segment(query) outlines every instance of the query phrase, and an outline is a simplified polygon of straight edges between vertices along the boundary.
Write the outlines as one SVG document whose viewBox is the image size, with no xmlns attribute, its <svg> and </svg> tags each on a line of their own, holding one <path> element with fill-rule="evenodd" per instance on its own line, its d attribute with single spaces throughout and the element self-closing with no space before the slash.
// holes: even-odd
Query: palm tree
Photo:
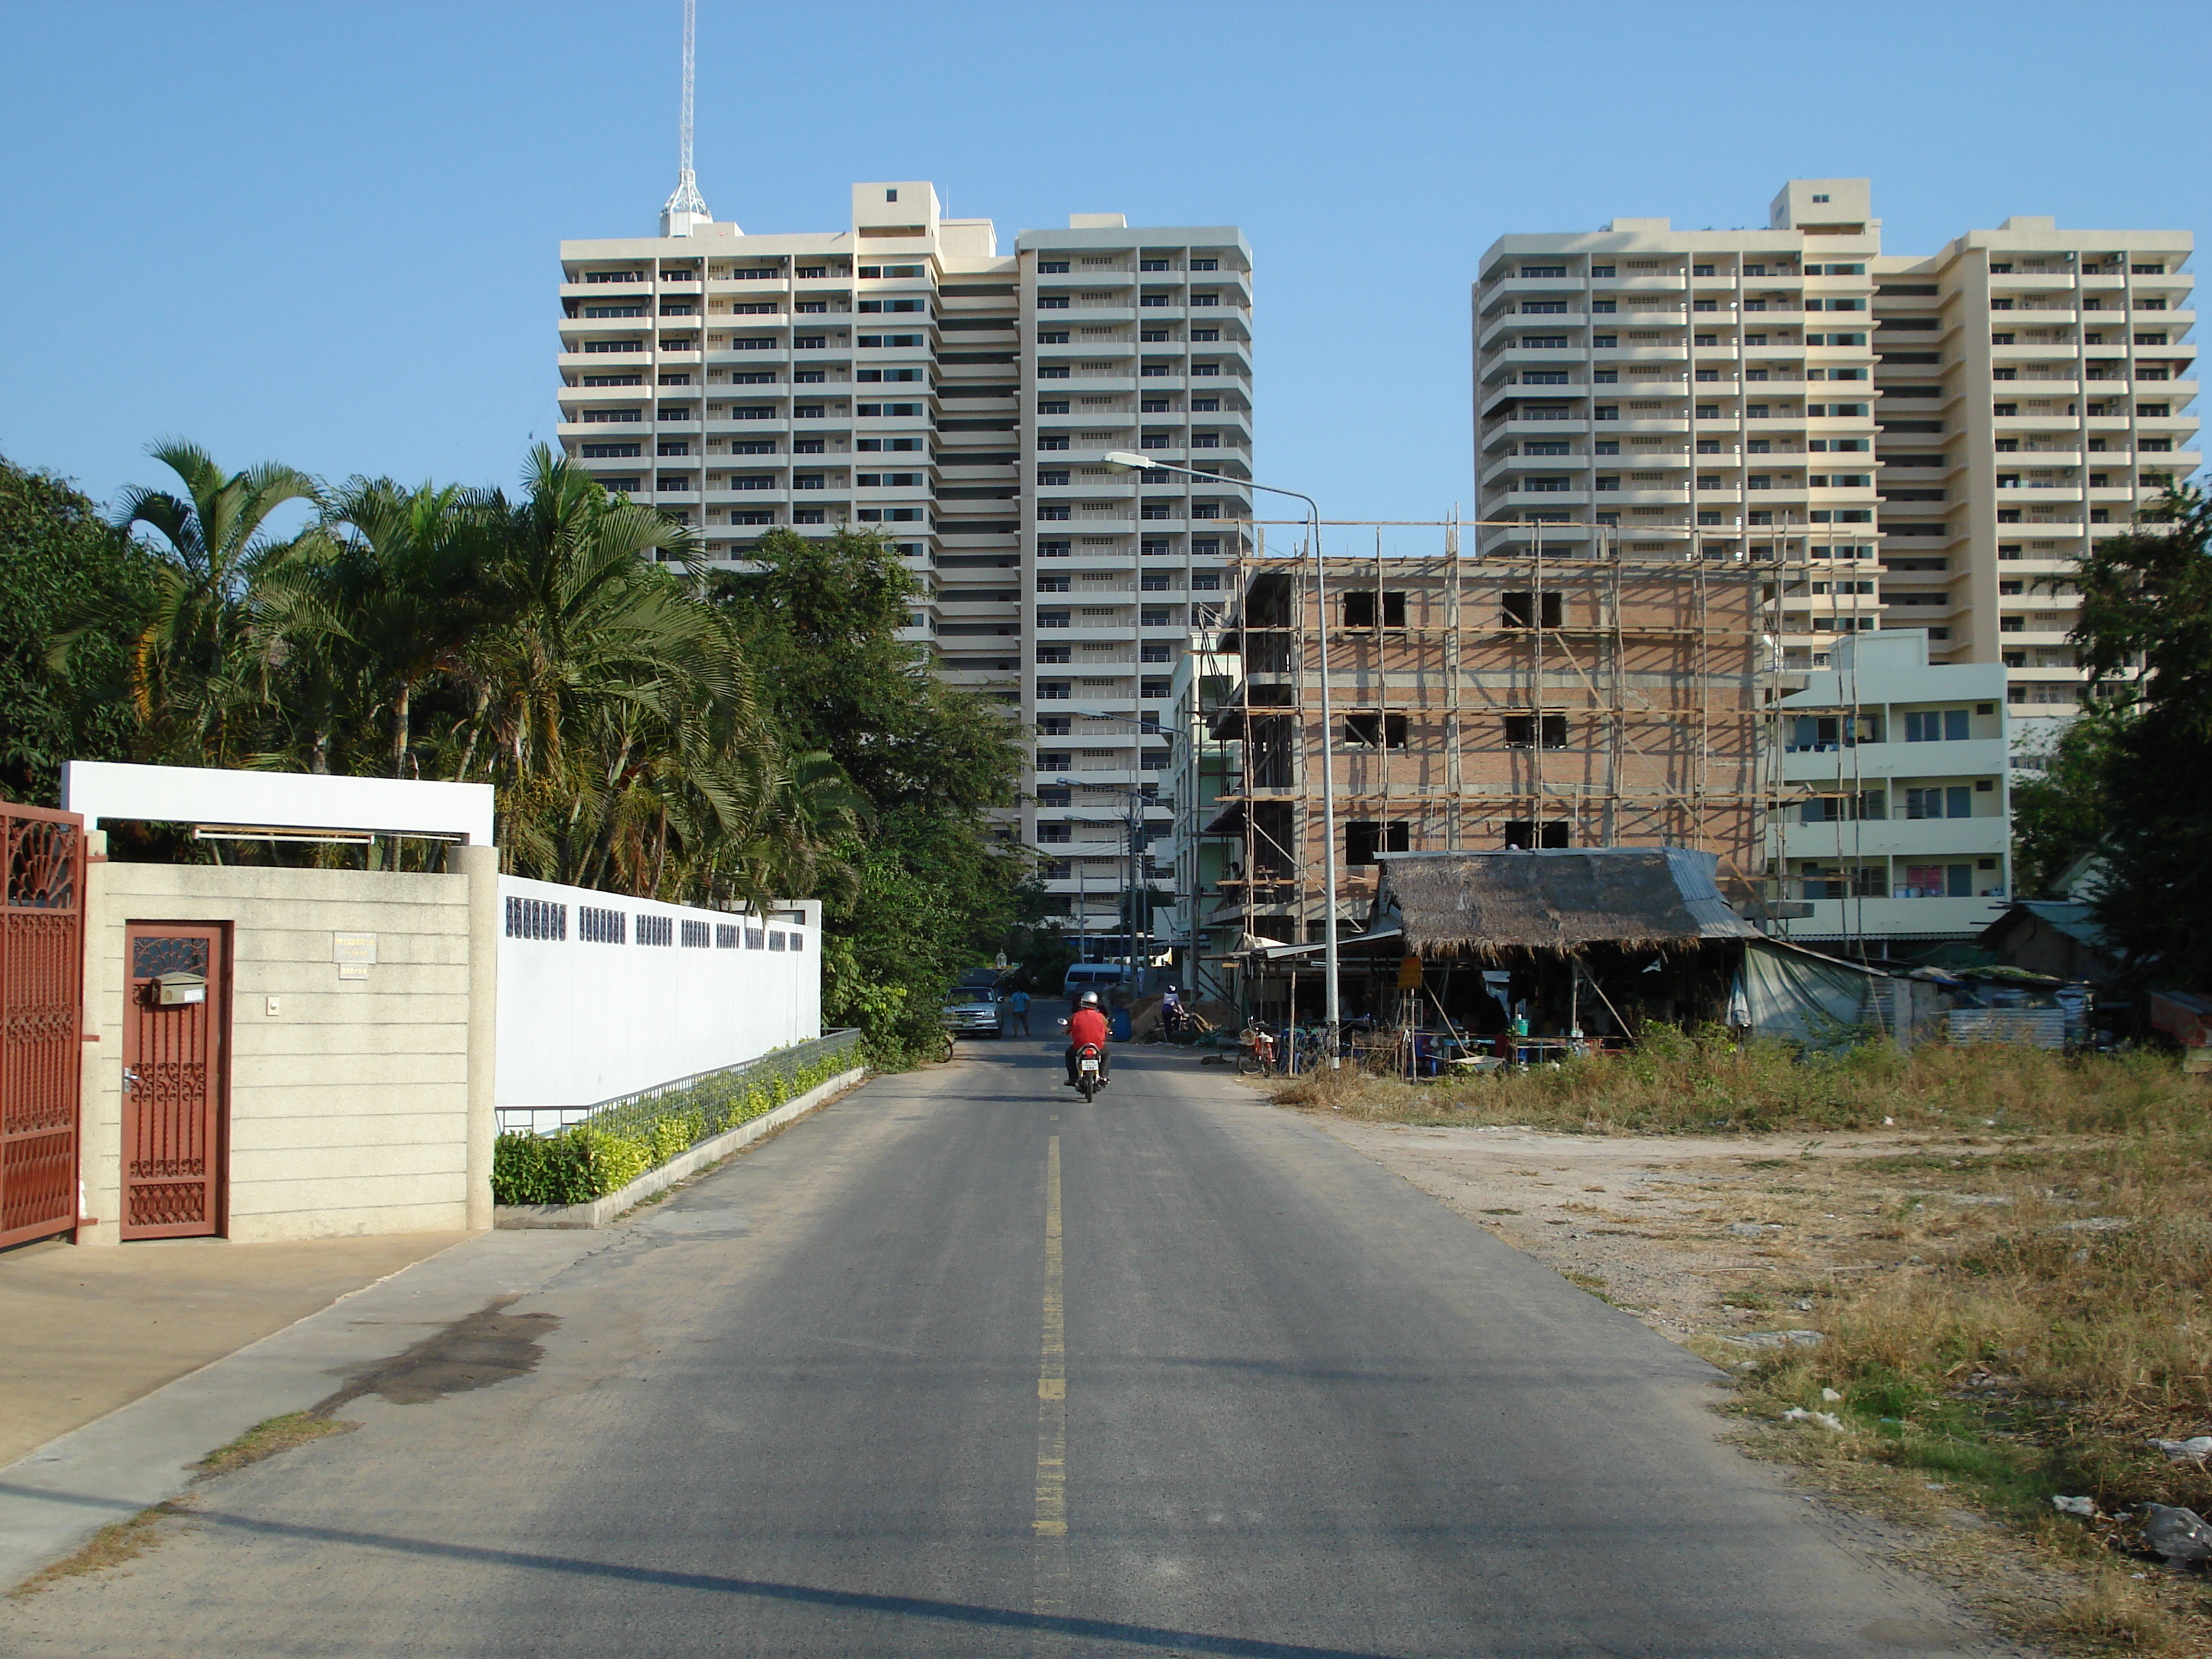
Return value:
<svg viewBox="0 0 2212 1659">
<path fill-rule="evenodd" d="M 427 685 L 460 671 L 470 640 L 503 613 L 496 582 L 501 514 L 495 494 L 427 484 L 410 491 L 387 479 L 356 478 L 326 502 L 319 536 L 303 538 L 293 558 L 267 573 L 255 596 L 268 628 L 288 641 L 289 714 L 310 771 L 328 770 L 333 744 L 347 745 L 349 769 L 381 770 L 396 778 L 421 773 L 415 720 L 417 694 Z"/>
<path fill-rule="evenodd" d="M 183 493 L 137 486 L 126 490 L 112 521 L 126 534 L 142 525 L 156 532 L 152 598 L 142 611 L 123 621 L 130 641 L 129 696 L 160 757 L 194 765 L 234 762 L 246 734 L 244 706 L 255 702 L 269 659 L 258 653 L 247 620 L 250 590 L 264 571 L 289 554 L 299 538 L 265 536 L 269 517 L 289 501 L 319 501 L 316 481 L 290 467 L 270 462 L 227 477 L 203 448 L 177 439 L 152 445 L 149 453 L 178 476 Z"/>
<path fill-rule="evenodd" d="M 496 580 L 503 614 L 467 644 L 455 673 L 469 698 L 456 776 L 489 775 L 501 786 L 503 836 L 517 866 L 556 880 L 610 884 L 642 894 L 664 889 L 673 855 L 688 876 L 713 865 L 707 850 L 757 819 L 770 782 L 773 740 L 756 720 L 740 646 L 726 622 L 697 598 L 686 579 L 694 559 L 689 531 L 651 510 L 610 495 L 590 477 L 540 445 L 527 465 L 525 499 L 507 509 Z M 661 568 L 672 560 L 686 575 Z"/>
</svg>

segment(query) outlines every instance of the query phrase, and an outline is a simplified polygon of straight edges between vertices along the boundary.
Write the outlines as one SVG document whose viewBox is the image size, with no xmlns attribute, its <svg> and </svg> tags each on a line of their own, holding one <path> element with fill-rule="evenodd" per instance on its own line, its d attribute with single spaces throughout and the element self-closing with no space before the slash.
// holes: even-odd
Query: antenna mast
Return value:
<svg viewBox="0 0 2212 1659">
<path fill-rule="evenodd" d="M 712 216 L 696 185 L 693 164 L 693 134 L 696 0 L 684 0 L 682 65 L 682 83 L 678 185 L 662 210 L 662 235 L 672 237 L 690 237 L 696 224 L 711 222 Z"/>
</svg>

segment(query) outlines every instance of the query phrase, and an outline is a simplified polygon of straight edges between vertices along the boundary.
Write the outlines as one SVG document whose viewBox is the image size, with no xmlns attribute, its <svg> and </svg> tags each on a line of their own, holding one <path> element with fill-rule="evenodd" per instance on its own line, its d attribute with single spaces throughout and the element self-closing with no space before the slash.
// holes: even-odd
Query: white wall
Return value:
<svg viewBox="0 0 2212 1659">
<path fill-rule="evenodd" d="M 771 908 L 765 919 L 661 903 L 502 875 L 496 1028 L 496 1102 L 504 1124 L 514 1126 L 522 1109 L 577 1108 L 688 1075 L 737 1063 L 820 1034 L 821 936 L 819 902 L 805 901 Z M 516 899 L 561 907 L 565 939 L 515 937 L 507 919 Z M 617 912 L 624 918 L 624 944 L 586 942 L 580 921 L 581 906 Z M 734 927 L 757 936 L 781 933 L 787 949 L 749 948 L 743 931 L 737 948 L 718 947 L 712 929 Z M 665 947 L 639 943 L 639 917 L 670 918 L 677 942 Z M 706 925 L 710 942 L 704 949 L 683 944 L 683 921 Z"/>
</svg>

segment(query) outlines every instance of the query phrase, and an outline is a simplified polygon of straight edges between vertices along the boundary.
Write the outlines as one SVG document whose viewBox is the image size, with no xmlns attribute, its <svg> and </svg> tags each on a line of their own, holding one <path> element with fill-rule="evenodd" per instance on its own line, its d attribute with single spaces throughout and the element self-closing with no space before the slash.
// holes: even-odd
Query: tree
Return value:
<svg viewBox="0 0 2212 1659">
<path fill-rule="evenodd" d="M 685 527 L 605 490 L 587 474 L 540 445 L 530 460 L 524 500 L 499 506 L 501 544 L 493 579 L 496 618 L 458 651 L 453 674 L 466 699 L 453 774 L 463 781 L 483 776 L 499 785 L 502 835 L 516 867 L 548 878 L 652 896 L 708 897 L 757 887 L 759 873 L 736 858 L 776 810 L 776 794 L 790 780 L 754 714 L 742 648 L 727 619 L 697 597 L 688 579 L 692 546 Z"/>
<path fill-rule="evenodd" d="M 2040 772 L 2015 781 L 2011 792 L 2015 891 L 2023 897 L 2044 896 L 2078 857 L 2103 845 L 2109 828 L 2108 781 L 2116 762 L 2116 744 L 2136 714 L 2133 696 L 2123 695 L 2092 701 L 2077 717 L 2065 725 L 2051 750 L 2039 758 Z"/>
<path fill-rule="evenodd" d="M 890 544 L 878 535 L 844 531 L 819 542 L 779 530 L 763 538 L 751 554 L 752 573 L 717 575 L 709 591 L 742 637 L 766 710 L 787 750 L 823 755 L 855 789 L 868 810 L 867 834 L 848 839 L 836 860 L 851 879 L 827 908 L 838 940 L 825 961 L 824 1010 L 830 1018 L 860 1022 L 884 1060 L 921 1050 L 938 1030 L 943 996 L 957 974 L 994 949 L 1017 913 L 1023 868 L 1018 854 L 993 839 L 989 814 L 1013 802 L 1021 764 L 1013 726 L 993 703 L 935 675 L 925 652 L 899 639 L 918 588 Z"/>
<path fill-rule="evenodd" d="M 130 694 L 155 759 L 190 765 L 235 765 L 248 757 L 249 706 L 266 701 L 260 678 L 273 664 L 247 625 L 251 588 L 265 570 L 291 552 L 295 538 L 271 538 L 264 533 L 272 514 L 289 501 L 317 502 L 319 489 L 308 476 L 274 462 L 226 476 L 203 448 L 177 439 L 153 445 L 149 453 L 177 475 L 183 494 L 137 486 L 126 491 L 113 522 L 125 534 L 141 526 L 155 532 L 149 596 L 126 618 L 131 634 Z"/>
<path fill-rule="evenodd" d="M 2141 700 L 2134 717 L 2114 725 L 2102 774 L 2105 854 L 2111 875 L 2096 903 L 2099 921 L 2141 975 L 2187 988 L 2212 988 L 2212 505 L 2197 489 L 2178 489 L 2140 514 L 2131 532 L 2096 543 L 2075 574 L 2083 599 L 2075 635 L 2094 688 L 2121 690 Z"/>
<path fill-rule="evenodd" d="M 469 642 L 503 614 L 496 584 L 502 517 L 496 495 L 426 483 L 410 491 L 388 479 L 355 478 L 327 501 L 319 536 L 303 539 L 292 559 L 269 573 L 256 595 L 269 626 L 289 641 L 290 695 L 277 711 L 295 732 L 286 747 L 313 772 L 329 770 L 332 745 L 344 742 L 356 748 L 343 769 L 403 777 L 421 775 L 415 705 L 417 694 L 437 678 L 459 672 Z"/>
<path fill-rule="evenodd" d="M 94 504 L 62 480 L 0 460 L 0 793 L 23 803 L 57 805 L 61 764 L 70 759 L 132 759 L 138 725 L 118 692 L 125 679 L 126 655 L 118 634 L 101 635 L 57 663 L 52 657 L 52 642 L 92 614 L 133 610 L 150 597 L 146 559 L 101 519 Z"/>
</svg>

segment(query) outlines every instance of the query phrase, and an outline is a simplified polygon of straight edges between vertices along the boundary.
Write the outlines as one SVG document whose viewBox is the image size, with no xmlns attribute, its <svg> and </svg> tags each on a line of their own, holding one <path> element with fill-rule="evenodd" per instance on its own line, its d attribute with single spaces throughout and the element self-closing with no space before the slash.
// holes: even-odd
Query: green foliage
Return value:
<svg viewBox="0 0 2212 1659">
<path fill-rule="evenodd" d="M 859 790 L 871 815 L 867 835 L 850 834 L 833 844 L 836 884 L 825 883 L 829 945 L 823 956 L 825 1017 L 864 1030 L 871 1062 L 888 1069 L 909 1064 L 937 1040 L 944 998 L 957 973 L 992 951 L 1018 910 L 1023 868 L 1017 856 L 988 839 L 986 814 L 1013 802 L 1020 763 L 1014 727 L 994 703 L 937 678 L 925 653 L 897 638 L 916 586 L 890 544 L 877 535 L 845 532 L 817 543 L 778 530 L 756 547 L 757 573 L 714 578 L 714 601 L 732 622 L 757 670 L 767 714 L 791 747 L 821 753 Z"/>
<path fill-rule="evenodd" d="M 758 1118 L 851 1068 L 859 1057 L 848 1048 L 802 1060 L 773 1054 L 742 1071 L 714 1074 L 687 1087 L 604 1110 L 551 1136 L 505 1133 L 495 1142 L 492 1185 L 495 1202 L 503 1205 L 562 1205 L 583 1203 L 617 1192 L 646 1172 L 670 1162 L 697 1144 Z"/>
<path fill-rule="evenodd" d="M 2170 490 L 2128 533 L 2098 543 L 2075 570 L 2083 600 L 2075 637 L 2094 681 L 2134 687 L 2141 695 L 2139 712 L 2113 729 L 2101 777 L 2107 881 L 2095 904 L 2098 921 L 2145 978 L 2193 988 L 2212 986 L 2212 501 L 2194 488 Z"/>
<path fill-rule="evenodd" d="M 2051 750 L 2039 758 L 2042 772 L 2016 780 L 2012 789 L 2014 851 L 2017 890 L 2024 897 L 2045 894 L 2077 857 L 2104 844 L 2109 827 L 2108 781 L 2120 758 L 2122 741 L 2138 711 L 2132 697 L 2122 696 L 2094 702 L 2063 729 Z"/>
<path fill-rule="evenodd" d="M 1021 764 L 1016 728 L 996 703 L 944 683 L 926 652 L 901 640 L 915 581 L 880 536 L 842 532 L 819 541 L 781 530 L 762 539 L 756 574 L 701 576 L 686 527 L 617 495 L 542 446 L 532 453 L 520 495 L 356 477 L 334 490 L 276 464 L 228 474 L 190 444 L 155 447 L 176 488 L 131 489 L 116 517 L 137 544 L 88 525 L 118 569 L 146 573 L 66 597 L 68 673 L 114 681 L 109 713 L 143 757 L 180 763 L 488 782 L 496 788 L 499 842 L 514 872 L 605 890 L 714 906 L 812 896 L 826 902 L 825 1012 L 861 1027 L 878 1064 L 897 1065 L 931 1045 L 951 978 L 994 947 L 1020 908 L 1021 855 L 990 838 L 989 814 L 1014 802 Z M 22 739 L 27 762 L 72 745 L 50 720 Z M 304 501 L 316 517 L 298 536 L 276 537 L 274 514 Z M 248 857 L 331 857 L 324 852 L 249 852 Z"/>
<path fill-rule="evenodd" d="M 0 794 L 23 803 L 57 805 L 60 765 L 69 759 L 123 760 L 137 758 L 137 726 L 119 691 L 126 678 L 127 655 L 121 640 L 109 635 L 90 641 L 63 665 L 48 660 L 54 640 L 88 613 L 143 602 L 149 593 L 148 562 L 129 542 L 102 522 L 94 504 L 60 479 L 22 470 L 0 459 Z"/>
<path fill-rule="evenodd" d="M 1057 995 L 1067 968 L 1077 960 L 1078 946 L 1061 925 L 1055 923 L 1025 922 L 1016 925 L 1010 933 L 1006 947 L 1014 982 L 1036 994 Z"/>
</svg>

